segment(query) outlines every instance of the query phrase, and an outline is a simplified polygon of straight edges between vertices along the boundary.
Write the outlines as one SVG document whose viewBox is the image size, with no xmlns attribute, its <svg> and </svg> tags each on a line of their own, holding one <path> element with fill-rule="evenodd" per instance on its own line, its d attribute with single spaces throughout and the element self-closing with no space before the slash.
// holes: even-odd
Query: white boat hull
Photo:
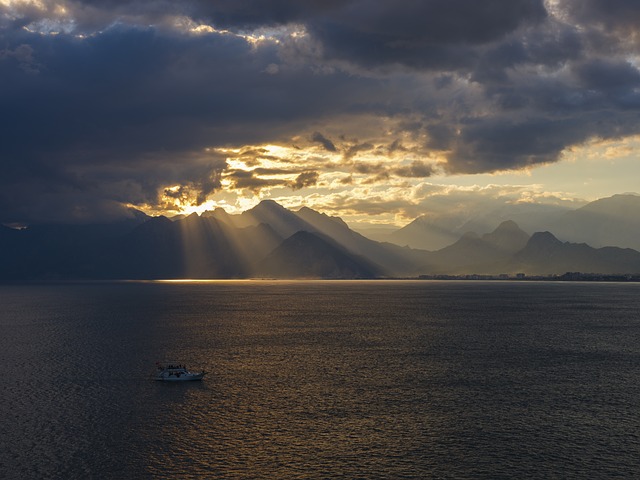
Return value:
<svg viewBox="0 0 640 480">
<path fill-rule="evenodd" d="M 207 372 L 191 372 L 183 365 L 176 363 L 161 364 L 157 362 L 158 371 L 153 378 L 158 381 L 178 382 L 189 381 L 195 381 L 202 380 L 206 373 Z"/>
<path fill-rule="evenodd" d="M 179 376 L 169 375 L 164 376 L 162 375 L 155 376 L 155 380 L 160 381 L 176 382 L 185 381 L 193 381 L 202 380 L 205 374 L 204 372 L 196 374 L 183 374 Z"/>
</svg>

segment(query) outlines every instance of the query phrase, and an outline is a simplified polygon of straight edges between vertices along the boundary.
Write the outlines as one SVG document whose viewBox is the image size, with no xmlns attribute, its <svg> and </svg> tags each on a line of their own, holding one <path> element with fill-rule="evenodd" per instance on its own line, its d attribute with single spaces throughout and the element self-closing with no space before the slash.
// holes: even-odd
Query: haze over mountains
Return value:
<svg viewBox="0 0 640 480">
<path fill-rule="evenodd" d="M 240 215 L 231 215 L 221 209 L 178 218 L 149 217 L 137 211 L 128 221 L 98 225 L 37 225 L 21 230 L 0 226 L 0 280 L 208 278 L 371 278 L 447 274 L 560 274 L 570 271 L 610 274 L 640 274 L 640 196 L 618 195 L 593 202 L 575 211 L 525 207 L 511 211 L 530 228 L 540 221 L 540 227 L 529 234 L 518 221 L 503 218 L 508 212 L 487 212 L 475 225 L 488 225 L 497 222 L 490 230 L 458 233 L 461 227 L 441 219 L 435 222 L 423 216 L 391 235 L 388 239 L 403 242 L 410 246 L 374 241 L 354 231 L 338 217 L 331 217 L 308 208 L 291 211 L 268 199 Z M 431 249 L 410 248 L 417 246 L 438 246 Z"/>
<path fill-rule="evenodd" d="M 446 247 L 468 232 L 490 232 L 505 220 L 515 221 L 525 232 L 551 231 L 562 241 L 583 242 L 595 247 L 612 246 L 640 249 L 640 196 L 632 194 L 623 194 L 597 200 L 574 211 L 560 206 L 525 203 L 506 205 L 498 210 L 479 212 L 456 213 L 448 216 L 425 214 L 407 225 L 388 235 L 377 235 L 374 239 L 427 250 L 436 250 Z"/>
<path fill-rule="evenodd" d="M 550 225 L 570 210 L 565 207 L 554 205 L 546 205 L 525 203 L 521 204 L 506 205 L 497 210 L 466 211 L 443 215 L 430 212 L 417 218 L 406 226 L 386 235 L 378 235 L 373 239 L 429 250 L 437 250 L 452 244 L 467 232 L 490 232 L 503 222 L 510 220 L 516 222 L 520 228 L 528 232 L 534 232 L 549 229 Z"/>
</svg>

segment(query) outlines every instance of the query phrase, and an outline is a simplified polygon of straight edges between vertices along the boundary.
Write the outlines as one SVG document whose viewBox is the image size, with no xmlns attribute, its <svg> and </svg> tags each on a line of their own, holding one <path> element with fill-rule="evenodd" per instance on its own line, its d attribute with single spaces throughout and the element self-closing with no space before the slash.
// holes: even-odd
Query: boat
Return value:
<svg viewBox="0 0 640 480">
<path fill-rule="evenodd" d="M 166 362 L 164 363 L 156 362 L 157 370 L 156 374 L 154 375 L 154 379 L 160 381 L 191 381 L 202 380 L 207 372 L 203 371 L 199 372 L 191 372 L 182 364 L 175 362 Z"/>
</svg>

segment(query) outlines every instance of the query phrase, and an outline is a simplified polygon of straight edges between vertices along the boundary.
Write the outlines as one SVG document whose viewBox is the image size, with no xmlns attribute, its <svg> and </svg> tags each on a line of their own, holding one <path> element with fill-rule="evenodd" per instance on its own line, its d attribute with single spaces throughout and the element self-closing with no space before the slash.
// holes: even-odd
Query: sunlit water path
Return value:
<svg viewBox="0 0 640 480">
<path fill-rule="evenodd" d="M 634 477 L 640 469 L 640 285 L 512 282 L 244 282 L 229 282 L 0 286 L 0 362 L 3 378 L 0 393 L 0 478 L 591 478 Z M 202 383 L 168 384 L 149 380 L 156 360 L 176 360 L 211 372 Z"/>
</svg>

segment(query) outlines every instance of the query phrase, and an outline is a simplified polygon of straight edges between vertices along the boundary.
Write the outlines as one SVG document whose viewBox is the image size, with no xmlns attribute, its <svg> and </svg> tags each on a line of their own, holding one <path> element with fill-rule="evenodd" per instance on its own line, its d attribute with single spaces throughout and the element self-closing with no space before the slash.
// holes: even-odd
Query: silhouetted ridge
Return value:
<svg viewBox="0 0 640 480">
<path fill-rule="evenodd" d="M 521 229 L 514 221 L 510 220 L 503 222 L 492 232 L 483 236 L 483 241 L 490 245 L 495 249 L 501 252 L 513 254 L 525 247 L 530 238 L 528 234 Z"/>
<path fill-rule="evenodd" d="M 205 218 L 212 217 L 220 221 L 233 225 L 233 221 L 232 216 L 228 213 L 222 208 L 217 207 L 212 211 L 207 211 L 203 212 L 201 216 Z"/>
<path fill-rule="evenodd" d="M 507 220 L 499 224 L 497 228 L 492 232 L 484 235 L 487 237 L 492 237 L 496 238 L 518 236 L 522 238 L 526 237 L 528 241 L 529 235 L 520 228 L 516 222 L 511 220 Z"/>
<path fill-rule="evenodd" d="M 312 230 L 311 227 L 294 213 L 288 210 L 272 200 L 264 200 L 251 209 L 242 213 L 239 217 L 235 217 L 236 225 L 241 226 L 257 225 L 261 223 L 268 223 L 280 235 L 285 238 L 301 230 Z"/>
<path fill-rule="evenodd" d="M 171 220 L 164 216 L 158 216 L 156 217 L 152 217 L 148 220 L 136 228 L 134 232 L 135 235 L 140 235 L 152 233 L 159 233 L 163 232 L 173 224 Z"/>
<path fill-rule="evenodd" d="M 457 229 L 458 226 L 455 221 L 450 221 L 430 218 L 432 217 L 425 215 L 416 219 L 405 226 L 388 235 L 389 241 L 399 245 L 407 245 L 416 248 L 420 248 L 430 250 L 435 250 L 443 248 L 454 242 L 461 236 Z"/>
<path fill-rule="evenodd" d="M 636 273 L 640 272 L 640 252 L 630 249 L 624 249 L 616 247 L 608 247 L 596 249 L 584 243 L 579 243 L 562 242 L 549 232 L 539 232 L 534 234 L 524 249 L 514 255 L 512 262 L 514 268 L 534 274 L 557 274 L 567 272 L 605 273 L 609 274 Z"/>
<path fill-rule="evenodd" d="M 101 276 L 116 278 L 139 279 L 154 278 L 180 278 L 184 276 L 182 249 L 177 223 L 163 216 L 159 216 L 150 219 L 119 240 L 110 251 L 105 252 L 105 256 L 99 263 L 97 269 Z"/>
<path fill-rule="evenodd" d="M 300 278 L 371 278 L 376 276 L 375 269 L 369 265 L 365 260 L 354 257 L 333 245 L 328 241 L 310 232 L 300 231 L 288 238 L 260 263 L 257 269 L 259 275 L 271 277 Z"/>
<path fill-rule="evenodd" d="M 529 239 L 528 235 L 518 227 L 514 221 L 507 221 L 500 224 L 493 232 L 480 236 L 474 232 L 467 232 L 457 241 L 451 245 L 432 253 L 430 257 L 430 264 L 425 266 L 425 270 L 430 273 L 451 274 L 479 273 L 486 274 L 492 274 L 503 273 L 507 268 L 512 255 L 524 247 Z"/>
<path fill-rule="evenodd" d="M 529 249 L 537 249 L 544 250 L 553 249 L 563 244 L 563 243 L 555 237 L 552 233 L 547 231 L 543 232 L 537 232 L 533 234 L 526 246 Z"/>
<path fill-rule="evenodd" d="M 332 222 L 342 228 L 349 229 L 348 225 L 339 217 L 335 217 L 324 214 L 316 211 L 307 207 L 303 207 L 296 212 L 297 216 L 306 221 L 312 224 L 314 223 L 311 219 L 322 219 L 319 221 L 324 221 L 324 220 Z"/>
<path fill-rule="evenodd" d="M 422 274 L 491 274 L 524 272 L 528 274 L 561 274 L 567 271 L 610 274 L 640 274 L 640 252 L 616 247 L 594 248 L 588 244 L 563 242 L 551 230 L 535 233 L 531 238 L 512 220 L 503 221 L 492 232 L 479 235 L 471 231 L 442 249 L 432 252 L 373 241 L 354 231 L 342 220 L 304 207 L 294 213 L 272 201 L 266 200 L 240 215 L 229 215 L 222 209 L 177 218 L 149 217 L 133 210 L 130 218 L 109 224 L 37 225 L 21 230 L 0 227 L 0 278 L 6 281 L 28 279 L 35 280 L 105 278 L 241 278 L 258 275 L 283 277 L 356 278 L 414 276 Z M 605 220 L 597 224 L 602 230 L 626 223 L 640 197 L 622 194 L 587 205 L 577 215 L 606 213 Z"/>
</svg>

